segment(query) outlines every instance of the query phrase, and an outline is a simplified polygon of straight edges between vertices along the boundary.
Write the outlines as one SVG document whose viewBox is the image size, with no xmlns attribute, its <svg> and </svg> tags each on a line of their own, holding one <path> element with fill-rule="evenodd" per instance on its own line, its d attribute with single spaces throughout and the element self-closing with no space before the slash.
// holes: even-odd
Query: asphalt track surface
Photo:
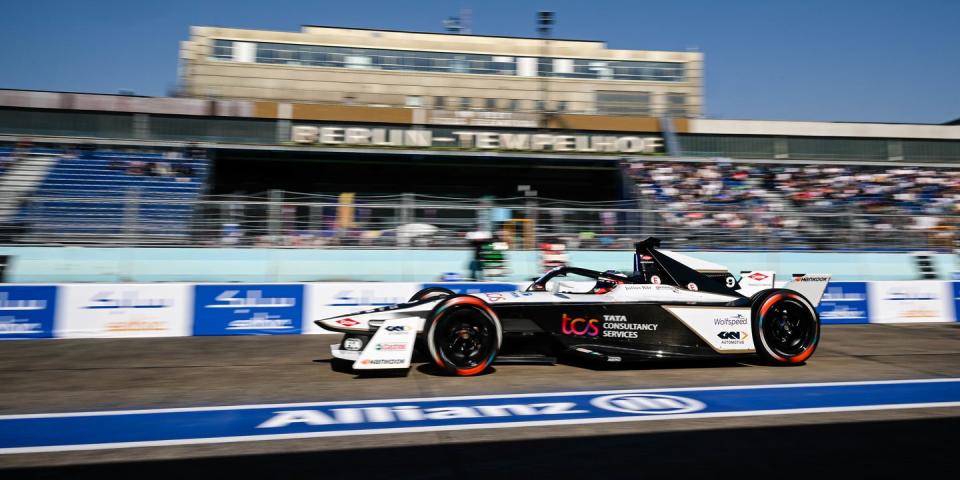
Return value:
<svg viewBox="0 0 960 480">
<path fill-rule="evenodd" d="M 954 471 L 956 437 L 960 435 L 960 407 L 665 420 L 658 421 L 429 432 L 67 452 L 0 455 L 0 478 L 100 478 L 122 476 L 202 474 L 279 478 L 514 478 L 548 474 L 556 478 L 676 476 L 773 476 L 778 470 L 791 477 L 815 472 L 878 477 L 913 476 L 924 469 Z M 558 365 L 497 365 L 491 373 L 471 378 L 446 377 L 428 365 L 416 365 L 403 376 L 364 378 L 330 368 L 328 346 L 337 336 L 196 337 L 177 338 L 8 341 L 0 344 L 0 415 L 16 414 L 450 396 L 594 390 L 914 379 L 960 377 L 960 324 L 824 326 L 821 347 L 805 366 L 775 367 L 749 362 L 664 362 L 608 367 L 567 360 Z"/>
</svg>

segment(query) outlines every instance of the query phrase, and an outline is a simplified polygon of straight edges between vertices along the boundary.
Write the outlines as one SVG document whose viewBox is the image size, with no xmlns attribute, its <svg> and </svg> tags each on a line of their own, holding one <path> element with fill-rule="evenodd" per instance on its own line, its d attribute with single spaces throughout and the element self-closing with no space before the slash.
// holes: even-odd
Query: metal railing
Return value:
<svg viewBox="0 0 960 480">
<path fill-rule="evenodd" d="M 0 226 L 0 240 L 3 244 L 234 247 L 341 248 L 469 248 L 468 233 L 487 232 L 495 239 L 508 242 L 513 249 L 532 249 L 544 242 L 563 242 L 571 249 L 632 249 L 632 243 L 650 235 L 664 238 L 671 249 L 811 250 L 951 251 L 957 243 L 958 216 L 921 217 L 905 214 L 871 214 L 848 211 L 811 212 L 775 211 L 767 207 L 750 208 L 735 206 L 678 210 L 631 205 L 621 201 L 583 203 L 526 197 L 484 200 L 407 195 L 373 196 L 346 199 L 335 196 L 284 193 L 275 191 L 260 196 L 213 197 L 197 202 L 130 197 L 111 200 L 84 198 L 31 198 L 24 202 L 16 219 Z"/>
</svg>

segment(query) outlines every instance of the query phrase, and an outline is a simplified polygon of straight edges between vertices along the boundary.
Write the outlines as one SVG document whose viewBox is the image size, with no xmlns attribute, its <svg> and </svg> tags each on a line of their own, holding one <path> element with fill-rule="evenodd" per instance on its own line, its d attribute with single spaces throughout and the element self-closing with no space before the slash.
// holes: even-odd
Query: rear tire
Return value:
<svg viewBox="0 0 960 480">
<path fill-rule="evenodd" d="M 432 362 L 449 374 L 461 376 L 471 376 L 481 374 L 491 365 L 500 347 L 502 340 L 502 330 L 497 316 L 485 302 L 473 296 L 463 295 L 442 300 L 431 313 L 424 328 L 424 339 Z"/>
<path fill-rule="evenodd" d="M 776 365 L 801 365 L 812 356 L 820 340 L 820 319 L 814 307 L 807 299 L 797 292 L 784 289 L 776 289 L 758 293 L 752 299 L 753 319 L 752 330 L 756 352 L 764 362 Z"/>
</svg>

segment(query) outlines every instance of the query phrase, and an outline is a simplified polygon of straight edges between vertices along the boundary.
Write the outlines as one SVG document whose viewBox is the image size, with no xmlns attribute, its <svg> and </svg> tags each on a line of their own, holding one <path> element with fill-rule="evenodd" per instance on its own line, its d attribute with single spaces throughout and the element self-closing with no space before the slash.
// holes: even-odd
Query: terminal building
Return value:
<svg viewBox="0 0 960 480">
<path fill-rule="evenodd" d="M 301 32 L 260 31 L 212 27 L 192 27 L 190 39 L 181 46 L 181 80 L 184 95 L 200 98 L 226 98 L 285 102 L 426 108 L 433 112 L 454 110 L 469 111 L 599 114 L 684 117 L 702 116 L 703 92 L 703 55 L 698 52 L 675 52 L 608 49 L 603 41 L 446 34 L 304 26 Z"/>
</svg>

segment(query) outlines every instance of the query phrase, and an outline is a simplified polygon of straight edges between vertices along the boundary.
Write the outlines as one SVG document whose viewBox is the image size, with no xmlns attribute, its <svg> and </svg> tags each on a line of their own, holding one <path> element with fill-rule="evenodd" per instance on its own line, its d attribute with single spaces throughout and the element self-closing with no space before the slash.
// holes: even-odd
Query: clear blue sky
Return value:
<svg viewBox="0 0 960 480">
<path fill-rule="evenodd" d="M 472 8 L 474 34 L 535 36 L 535 11 L 548 8 L 557 12 L 556 37 L 606 40 L 612 48 L 679 50 L 695 48 L 706 54 L 706 114 L 711 117 L 734 118 L 938 123 L 960 117 L 960 0 L 795 0 L 671 0 L 649 1 L 555 0 L 549 1 L 495 0 L 474 1 L 378 0 L 329 1 L 271 0 L 59 1 L 47 0 L 2 0 L 0 7 L 0 88 L 98 92 L 115 93 L 122 88 L 146 95 L 164 95 L 175 85 L 179 41 L 188 39 L 190 25 L 215 25 L 244 28 L 297 31 L 302 24 L 431 31 L 442 31 L 441 21 L 464 7 Z"/>
</svg>

